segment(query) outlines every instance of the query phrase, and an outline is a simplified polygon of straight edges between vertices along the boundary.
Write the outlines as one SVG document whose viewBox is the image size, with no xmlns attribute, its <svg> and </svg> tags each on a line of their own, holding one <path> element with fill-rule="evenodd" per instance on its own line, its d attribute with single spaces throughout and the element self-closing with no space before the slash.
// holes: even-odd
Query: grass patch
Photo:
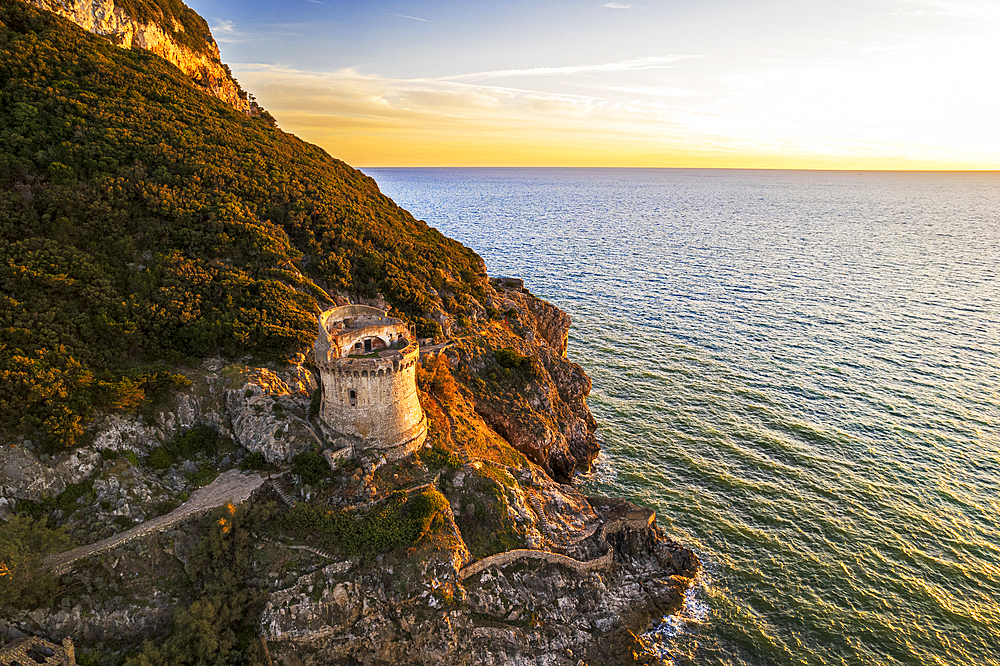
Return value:
<svg viewBox="0 0 1000 666">
<path fill-rule="evenodd" d="M 430 469 L 435 471 L 443 468 L 454 469 L 460 469 L 463 464 L 463 460 L 451 450 L 446 447 L 440 440 L 436 440 L 430 447 L 426 447 L 418 451 L 416 456 L 419 461 L 424 464 Z"/>
<path fill-rule="evenodd" d="M 469 477 L 472 482 L 466 496 L 475 506 L 475 515 L 465 513 L 456 516 L 456 521 L 473 558 L 478 559 L 501 552 L 524 547 L 523 532 L 519 530 L 508 509 L 507 491 L 505 484 L 493 478 L 490 472 L 483 473 L 490 466 L 486 465 Z M 513 479 L 507 476 L 513 483 Z"/>
<path fill-rule="evenodd" d="M 444 524 L 442 513 L 448 502 L 441 493 L 432 489 L 427 489 L 411 499 L 402 491 L 396 491 L 385 500 L 366 512 L 326 509 L 306 504 L 300 504 L 277 520 L 277 525 L 282 532 L 303 540 L 316 540 L 320 547 L 350 556 L 360 556 L 366 559 L 417 544 L 424 536 L 440 530 Z"/>
</svg>

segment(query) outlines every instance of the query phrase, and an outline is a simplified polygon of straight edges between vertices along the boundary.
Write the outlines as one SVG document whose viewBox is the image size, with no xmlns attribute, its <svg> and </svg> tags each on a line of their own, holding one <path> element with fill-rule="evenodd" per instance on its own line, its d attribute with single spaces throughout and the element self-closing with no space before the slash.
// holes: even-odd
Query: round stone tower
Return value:
<svg viewBox="0 0 1000 666">
<path fill-rule="evenodd" d="M 381 309 L 356 304 L 329 309 L 319 316 L 319 332 L 314 349 L 322 384 L 321 420 L 336 432 L 361 438 L 365 449 L 376 449 L 389 459 L 401 457 L 420 447 L 427 436 L 427 422 L 419 403 L 415 382 L 416 365 L 419 360 L 419 345 L 409 340 L 409 333 L 403 321 L 386 315 Z"/>
</svg>

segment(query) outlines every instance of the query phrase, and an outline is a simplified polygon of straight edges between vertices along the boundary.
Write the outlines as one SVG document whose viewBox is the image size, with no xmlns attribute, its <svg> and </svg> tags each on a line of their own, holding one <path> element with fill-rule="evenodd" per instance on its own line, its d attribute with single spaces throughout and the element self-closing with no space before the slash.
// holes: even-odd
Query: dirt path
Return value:
<svg viewBox="0 0 1000 666">
<path fill-rule="evenodd" d="M 211 484 L 195 491 L 187 502 L 168 514 L 152 519 L 123 532 L 89 545 L 47 556 L 43 563 L 45 567 L 52 569 L 57 576 L 70 570 L 75 561 L 108 551 L 129 541 L 152 533 L 161 531 L 193 515 L 210 510 L 228 503 L 238 504 L 247 500 L 251 494 L 268 480 L 254 473 L 245 475 L 234 469 L 218 476 Z"/>
</svg>

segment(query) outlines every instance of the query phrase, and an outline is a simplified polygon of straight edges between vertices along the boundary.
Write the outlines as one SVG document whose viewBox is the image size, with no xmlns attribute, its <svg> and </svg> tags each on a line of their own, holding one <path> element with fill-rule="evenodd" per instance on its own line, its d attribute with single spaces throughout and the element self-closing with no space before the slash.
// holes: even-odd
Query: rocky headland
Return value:
<svg viewBox="0 0 1000 666">
<path fill-rule="evenodd" d="M 80 663 L 125 664 L 617 664 L 656 663 L 657 655 L 639 634 L 678 609 L 700 566 L 696 554 L 662 534 L 652 511 L 619 499 L 586 496 L 572 483 L 600 452 L 587 401 L 591 379 L 566 356 L 570 317 L 511 279 L 489 280 L 480 257 L 399 209 L 366 177 L 261 119 L 225 69 L 204 20 L 174 0 L 13 3 L 0 7 L 0 47 L 4 50 L 2 210 L 7 211 L 0 278 L 8 319 L 0 334 L 0 519 L 0 636 L 73 637 Z M 408 325 L 423 347 L 415 368 L 416 391 L 427 422 L 426 443 L 415 452 L 391 461 L 319 420 L 322 378 L 309 353 L 319 312 L 348 303 L 376 306 Z M 166 58 L 111 46 L 93 34 Z"/>
<path fill-rule="evenodd" d="M 432 442 L 415 456 L 391 463 L 364 457 L 337 461 L 317 479 L 304 480 L 291 460 L 326 443 L 310 412 L 317 381 L 304 356 L 271 367 L 231 364 L 213 358 L 183 372 L 192 381 L 147 417 L 108 416 L 94 423 L 90 446 L 59 455 L 36 454 L 30 441 L 8 444 L 0 454 L 0 484 L 7 513 L 86 486 L 74 503 L 51 513 L 81 544 L 95 543 L 94 552 L 57 571 L 65 591 L 56 607 L 5 613 L 6 622 L 20 631 L 53 637 L 72 636 L 80 650 L 103 645 L 119 658 L 151 636 L 163 635 L 186 596 L 180 581 L 196 573 L 190 558 L 227 510 L 201 506 L 184 513 L 185 504 L 197 500 L 199 484 L 227 469 L 229 478 L 254 455 L 268 471 L 244 471 L 255 491 L 245 505 L 268 506 L 269 515 L 315 508 L 365 515 L 403 492 L 409 498 L 428 492 L 443 499 L 427 529 L 408 548 L 354 555 L 306 532 L 246 527 L 256 541 L 246 583 L 260 590 L 262 602 L 257 625 L 271 658 L 286 664 L 495 664 L 508 663 L 587 664 L 656 663 L 656 657 L 638 636 L 659 618 L 677 611 L 700 565 L 694 553 L 664 536 L 651 511 L 619 499 L 586 497 L 571 484 L 554 481 L 551 461 L 560 460 L 565 474 L 589 465 L 598 450 L 585 400 L 590 385 L 584 372 L 564 356 L 565 313 L 523 291 L 498 287 L 489 307 L 508 311 L 504 319 L 464 330 L 454 323 L 450 343 L 421 361 L 421 401 L 432 423 Z M 151 461 L 159 447 L 199 428 L 212 429 L 224 443 L 214 456 L 202 454 L 158 468 Z M 496 358 L 515 343 L 525 368 L 504 368 Z M 487 419 L 504 413 L 503 438 Z M 53 567 L 66 560 L 54 554 L 47 563 Z M 114 540 L 130 528 L 137 536 Z M 573 423 L 583 435 L 573 444 Z"/>
</svg>

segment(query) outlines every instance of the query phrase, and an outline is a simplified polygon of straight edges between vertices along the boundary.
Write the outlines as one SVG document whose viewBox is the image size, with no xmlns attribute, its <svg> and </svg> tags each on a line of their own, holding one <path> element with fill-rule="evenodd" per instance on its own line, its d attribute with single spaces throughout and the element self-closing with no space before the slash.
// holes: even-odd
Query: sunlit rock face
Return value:
<svg viewBox="0 0 1000 666">
<path fill-rule="evenodd" d="M 204 49 L 200 52 L 179 43 L 160 25 L 153 21 L 145 23 L 135 20 L 121 7 L 116 5 L 114 0 L 30 0 L 34 5 L 53 12 L 70 20 L 92 33 L 107 37 L 113 42 L 125 48 L 141 48 L 151 52 L 172 63 L 206 91 L 247 115 L 254 115 L 251 103 L 221 62 L 218 46 L 205 25 L 204 34 L 198 36 L 200 44 L 203 40 Z M 175 20 L 171 19 L 173 33 L 183 32 L 184 28 Z"/>
<path fill-rule="evenodd" d="M 456 339 L 447 352 L 456 370 L 456 377 L 470 392 L 477 412 L 493 430 L 558 481 L 570 482 L 576 472 L 588 470 L 598 454 L 600 447 L 595 436 L 596 424 L 585 401 L 591 390 L 591 381 L 582 368 L 566 357 L 570 317 L 559 308 L 532 295 L 516 284 L 511 285 L 500 280 L 492 306 L 504 314 L 510 325 L 485 328 L 477 335 Z M 495 375 L 497 350 L 512 350 L 525 357 L 530 368 L 515 371 L 505 380 Z"/>
</svg>

